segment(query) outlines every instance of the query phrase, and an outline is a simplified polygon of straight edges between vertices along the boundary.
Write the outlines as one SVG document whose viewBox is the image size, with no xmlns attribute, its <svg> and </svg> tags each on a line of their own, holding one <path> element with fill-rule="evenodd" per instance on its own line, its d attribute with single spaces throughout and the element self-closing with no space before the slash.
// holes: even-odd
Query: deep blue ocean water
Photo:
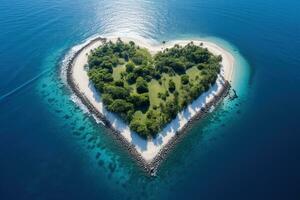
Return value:
<svg viewBox="0 0 300 200">
<path fill-rule="evenodd" d="M 0 0 L 0 199 L 129 199 L 289 199 L 300 199 L 300 51 L 300 0 L 188 0 L 126 0 Z M 183 140 L 160 167 L 157 178 L 149 178 L 121 146 L 113 141 L 108 132 L 85 113 L 70 98 L 70 93 L 59 76 L 63 60 L 73 46 L 81 43 L 88 38 L 99 34 L 135 35 L 159 41 L 184 38 L 195 38 L 200 37 L 217 43 L 230 51 L 237 60 L 236 66 L 238 71 L 234 87 L 238 92 L 239 98 L 232 102 L 226 101 L 204 120 L 196 123 Z"/>
</svg>

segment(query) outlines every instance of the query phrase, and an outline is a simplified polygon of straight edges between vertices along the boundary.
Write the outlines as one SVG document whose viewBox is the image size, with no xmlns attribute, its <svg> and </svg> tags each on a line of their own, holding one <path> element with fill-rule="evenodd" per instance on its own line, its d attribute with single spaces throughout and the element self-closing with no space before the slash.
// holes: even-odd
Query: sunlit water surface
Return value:
<svg viewBox="0 0 300 200">
<path fill-rule="evenodd" d="M 173 199 L 299 199 L 299 154 L 300 130 L 299 126 L 300 78 L 299 60 L 300 44 L 300 3 L 295 0 L 284 1 L 280 0 L 252 1 L 230 0 L 151 1 L 129 0 L 89 0 L 83 1 L 59 0 L 1 0 L 0 5 L 0 178 L 0 199 Z M 61 70 L 73 47 L 96 35 L 113 35 L 137 37 L 159 42 L 165 40 L 199 38 L 214 42 L 231 52 L 235 58 L 236 73 L 233 87 L 237 92 L 239 98 L 233 101 L 226 100 L 205 119 L 196 123 L 183 140 L 170 154 L 160 168 L 157 178 L 150 178 L 143 172 L 126 150 L 112 139 L 107 131 L 91 117 L 86 112 L 66 87 L 61 77 Z"/>
</svg>

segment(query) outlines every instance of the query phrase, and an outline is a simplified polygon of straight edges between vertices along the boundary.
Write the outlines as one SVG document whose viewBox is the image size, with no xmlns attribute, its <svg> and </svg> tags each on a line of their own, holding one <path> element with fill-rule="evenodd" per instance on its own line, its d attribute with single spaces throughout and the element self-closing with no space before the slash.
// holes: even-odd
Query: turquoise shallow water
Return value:
<svg viewBox="0 0 300 200">
<path fill-rule="evenodd" d="M 298 183 L 300 179 L 299 166 L 299 154 L 300 130 L 298 124 L 300 93 L 298 87 L 300 83 L 299 59 L 300 41 L 300 5 L 298 1 L 269 0 L 263 1 L 220 0 L 160 1 L 86 0 L 88 1 L 52 0 L 2 0 L 0 8 L 0 178 L 0 199 L 184 199 L 299 199 Z M 212 41 L 229 50 L 235 56 L 237 71 L 233 85 L 240 97 L 234 101 L 226 101 L 217 108 L 206 119 L 196 123 L 184 139 L 163 163 L 155 179 L 147 177 L 127 152 L 111 139 L 110 135 L 70 99 L 70 94 L 60 77 L 62 62 L 73 46 L 81 43 L 88 38 L 97 35 L 112 34 L 138 36 L 159 41 L 200 37 Z"/>
</svg>

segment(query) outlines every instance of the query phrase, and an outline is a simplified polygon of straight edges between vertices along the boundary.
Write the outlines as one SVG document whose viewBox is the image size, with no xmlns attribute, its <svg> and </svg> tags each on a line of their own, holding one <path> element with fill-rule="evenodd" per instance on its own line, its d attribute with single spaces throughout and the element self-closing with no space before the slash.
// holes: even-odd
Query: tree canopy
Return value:
<svg viewBox="0 0 300 200">
<path fill-rule="evenodd" d="M 100 91 L 103 102 L 106 108 L 110 111 L 116 113 L 129 124 L 130 128 L 135 131 L 143 137 L 155 136 L 166 124 L 176 117 L 177 113 L 207 90 L 216 80 L 220 71 L 220 63 L 223 57 L 214 55 L 200 45 L 196 45 L 191 42 L 185 46 L 175 45 L 171 48 L 166 49 L 157 53 L 153 56 L 145 49 L 138 46 L 133 42 L 125 43 L 119 39 L 115 42 L 107 42 L 91 52 L 88 57 L 88 74 L 96 89 Z"/>
</svg>

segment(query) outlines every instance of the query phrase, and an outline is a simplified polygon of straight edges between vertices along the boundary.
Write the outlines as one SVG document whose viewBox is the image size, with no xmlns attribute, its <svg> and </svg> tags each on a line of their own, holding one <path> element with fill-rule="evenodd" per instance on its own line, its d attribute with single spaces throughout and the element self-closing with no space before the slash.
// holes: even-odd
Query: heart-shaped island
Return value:
<svg viewBox="0 0 300 200">
<path fill-rule="evenodd" d="M 147 169 L 155 169 L 168 149 L 173 146 L 181 132 L 194 120 L 200 118 L 228 92 L 233 71 L 234 60 L 231 54 L 213 43 L 198 40 L 190 41 L 175 41 L 153 46 L 145 41 L 131 38 L 112 38 L 96 38 L 84 45 L 76 52 L 67 69 L 67 80 L 72 89 L 95 117 L 100 119 L 130 150 Z"/>
</svg>

